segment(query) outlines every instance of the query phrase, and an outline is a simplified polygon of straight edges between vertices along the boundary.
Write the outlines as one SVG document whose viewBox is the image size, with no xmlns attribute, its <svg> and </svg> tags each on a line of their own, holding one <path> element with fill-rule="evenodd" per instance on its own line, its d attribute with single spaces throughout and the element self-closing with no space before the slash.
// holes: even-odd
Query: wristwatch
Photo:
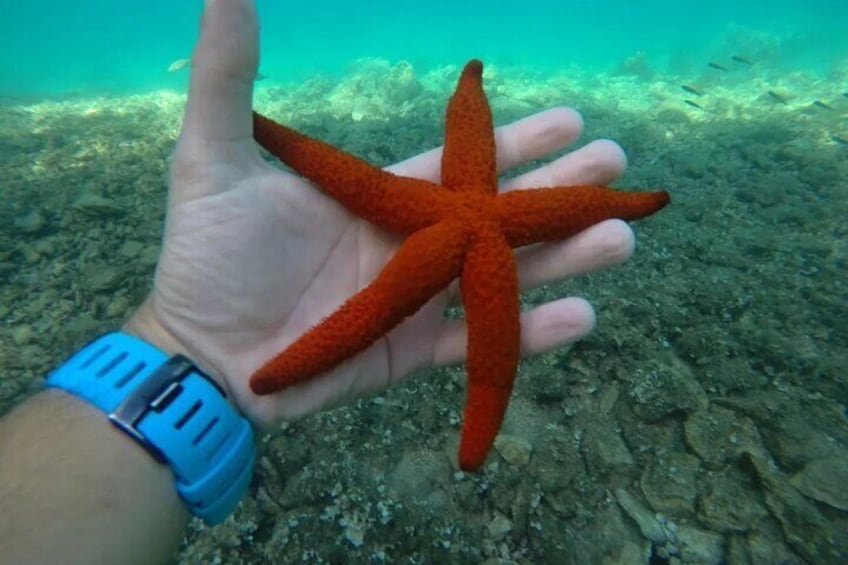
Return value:
<svg viewBox="0 0 848 565">
<path fill-rule="evenodd" d="M 171 357 L 143 340 L 125 333 L 115 332 L 96 338 L 47 376 L 46 386 L 63 389 L 89 402 L 104 412 L 112 423 L 136 441 L 159 461 L 168 464 L 174 473 L 177 491 L 191 512 L 211 525 L 222 522 L 235 508 L 245 493 L 251 478 L 255 459 L 255 449 L 251 424 L 237 413 L 220 386 L 182 354 Z"/>
</svg>

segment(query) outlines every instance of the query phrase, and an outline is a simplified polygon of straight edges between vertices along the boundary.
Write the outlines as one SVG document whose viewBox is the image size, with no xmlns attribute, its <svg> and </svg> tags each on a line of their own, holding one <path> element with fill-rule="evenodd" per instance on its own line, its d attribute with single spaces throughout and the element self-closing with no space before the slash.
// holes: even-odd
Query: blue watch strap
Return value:
<svg viewBox="0 0 848 565">
<path fill-rule="evenodd" d="M 204 373 L 181 354 L 168 359 L 164 353 L 139 338 L 124 333 L 110 333 L 91 342 L 48 376 L 47 385 L 63 389 L 90 402 L 107 414 L 110 421 L 133 438 L 159 460 L 168 463 L 175 475 L 176 488 L 191 512 L 213 525 L 221 522 L 232 512 L 246 491 L 252 475 L 255 451 L 251 426 L 229 403 L 224 392 Z"/>
</svg>

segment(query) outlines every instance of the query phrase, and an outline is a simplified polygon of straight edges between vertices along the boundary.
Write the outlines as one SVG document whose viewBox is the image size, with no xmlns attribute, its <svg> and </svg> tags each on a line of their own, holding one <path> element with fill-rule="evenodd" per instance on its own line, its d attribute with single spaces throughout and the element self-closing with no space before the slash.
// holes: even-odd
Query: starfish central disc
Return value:
<svg viewBox="0 0 848 565">
<path fill-rule="evenodd" d="M 250 386 L 256 394 L 269 394 L 333 369 L 338 364 L 362 351 L 417 310 L 459 276 L 468 332 L 467 361 L 468 387 L 458 464 L 466 472 L 480 468 L 499 430 L 507 408 L 520 355 L 519 290 L 513 247 L 567 238 L 605 219 L 635 220 L 655 213 L 670 201 L 667 192 L 625 192 L 602 186 L 586 185 L 516 190 L 498 194 L 494 136 L 491 112 L 482 87 L 482 62 L 474 60 L 465 65 L 447 109 L 441 184 L 393 175 L 338 149 L 254 113 L 254 136 L 258 143 L 354 213 L 381 228 L 408 236 L 372 283 L 352 297 L 337 310 L 260 367 L 251 377 Z"/>
<path fill-rule="evenodd" d="M 484 194 L 469 192 L 463 192 L 455 195 L 452 200 L 452 206 L 450 212 L 450 216 L 464 222 L 468 222 L 468 225 L 482 221 L 489 221 L 494 223 L 498 223 L 498 207 L 496 203 L 495 197 Z"/>
</svg>

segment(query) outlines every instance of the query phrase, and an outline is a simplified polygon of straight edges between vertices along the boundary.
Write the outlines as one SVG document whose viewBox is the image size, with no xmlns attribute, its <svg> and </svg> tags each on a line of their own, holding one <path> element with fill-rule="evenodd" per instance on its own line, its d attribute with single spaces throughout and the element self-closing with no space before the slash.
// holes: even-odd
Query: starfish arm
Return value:
<svg viewBox="0 0 848 565">
<path fill-rule="evenodd" d="M 254 112 L 254 137 L 259 144 L 296 172 L 314 183 L 353 213 L 382 228 L 396 233 L 408 233 L 436 223 L 449 205 L 448 200 L 450 193 L 440 186 L 420 179 L 399 176 L 383 170 L 328 144 L 296 131 Z"/>
<path fill-rule="evenodd" d="M 468 388 L 459 453 L 459 467 L 466 471 L 476 470 L 482 465 L 498 432 L 507 408 L 520 355 L 519 291 L 515 259 L 512 251 L 494 224 L 488 224 L 475 233 L 475 238 L 467 250 L 461 276 L 461 292 L 467 320 L 468 332 L 467 366 Z"/>
<path fill-rule="evenodd" d="M 595 224 L 608 219 L 636 220 L 653 214 L 669 203 L 669 195 L 666 191 L 644 192 L 625 192 L 602 186 L 583 185 L 563 187 L 516 190 L 501 194 L 496 199 L 496 210 L 505 236 L 511 247 L 517 247 L 537 242 L 552 241 L 567 238 Z"/>
<path fill-rule="evenodd" d="M 495 194 L 497 190 L 496 156 L 492 114 L 482 86 L 482 76 L 483 64 L 478 60 L 471 60 L 463 69 L 455 92 L 449 102 L 446 114 L 445 141 L 441 166 L 442 184 L 449 189 L 457 192 L 474 190 L 489 194 Z"/>
<path fill-rule="evenodd" d="M 339 363 L 364 350 L 410 315 L 451 282 L 460 273 L 466 242 L 461 223 L 446 221 L 419 231 L 408 237 L 372 283 L 348 300 L 337 310 L 303 335 L 286 349 L 268 361 L 251 377 L 250 388 L 257 394 L 268 394 L 327 371 Z"/>
</svg>

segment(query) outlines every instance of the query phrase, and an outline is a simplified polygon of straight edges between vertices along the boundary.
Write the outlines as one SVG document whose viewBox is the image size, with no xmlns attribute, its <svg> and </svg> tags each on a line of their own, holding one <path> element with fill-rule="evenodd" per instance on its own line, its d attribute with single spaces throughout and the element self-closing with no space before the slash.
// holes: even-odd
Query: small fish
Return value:
<svg viewBox="0 0 848 565">
<path fill-rule="evenodd" d="M 747 65 L 753 65 L 752 61 L 744 57 L 738 55 L 734 55 L 730 57 L 732 61 Z"/>
<path fill-rule="evenodd" d="M 724 66 L 714 62 L 711 61 L 707 63 L 708 66 L 714 69 L 726 72 L 728 71 L 727 67 Z"/>
<path fill-rule="evenodd" d="M 702 110 L 704 110 L 703 106 L 699 105 L 699 104 L 693 101 L 688 99 L 684 99 L 683 102 L 688 105 L 695 108 Z"/>
<path fill-rule="evenodd" d="M 816 99 L 813 103 L 813 105 L 826 110 L 833 111 L 834 109 L 833 107 L 826 103 L 818 99 Z"/>
<path fill-rule="evenodd" d="M 191 58 L 182 58 L 174 61 L 169 65 L 167 70 L 172 73 L 180 70 L 187 66 L 191 62 Z"/>
<path fill-rule="evenodd" d="M 841 145 L 848 146 L 848 138 L 845 137 L 840 135 L 831 135 L 831 140 L 836 143 Z"/>
<path fill-rule="evenodd" d="M 686 92 L 694 95 L 699 97 L 703 96 L 704 92 L 700 90 L 693 86 L 686 84 L 680 86 Z"/>
<path fill-rule="evenodd" d="M 785 97 L 779 94 L 773 90 L 770 90 L 767 92 L 769 96 L 778 102 L 784 105 L 788 105 L 788 103 Z"/>
</svg>

